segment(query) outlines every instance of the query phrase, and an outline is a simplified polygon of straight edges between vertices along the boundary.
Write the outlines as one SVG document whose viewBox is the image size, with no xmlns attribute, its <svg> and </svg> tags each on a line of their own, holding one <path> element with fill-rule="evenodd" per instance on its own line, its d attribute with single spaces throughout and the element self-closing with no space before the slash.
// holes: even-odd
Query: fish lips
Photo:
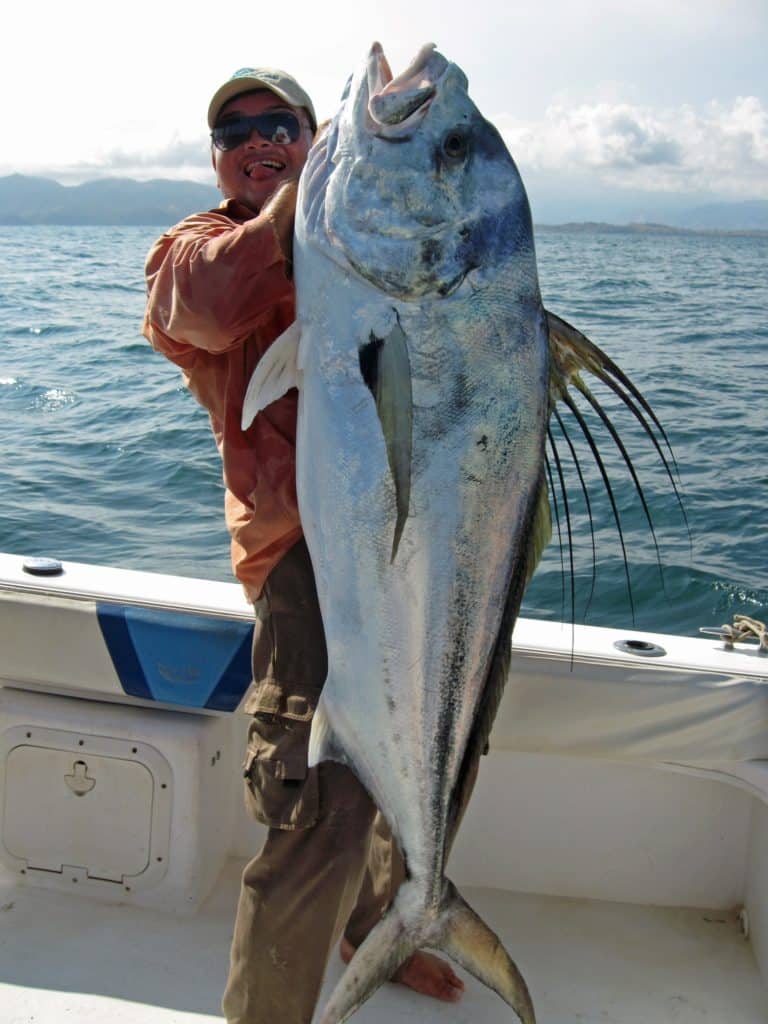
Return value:
<svg viewBox="0 0 768 1024">
<path fill-rule="evenodd" d="M 438 52 L 432 43 L 424 45 L 413 60 L 401 74 L 394 76 L 380 43 L 375 42 L 370 49 L 363 74 L 358 78 L 353 114 L 353 118 L 358 131 L 369 133 L 379 138 L 396 142 L 411 134 L 428 112 L 431 102 L 436 95 L 442 78 L 450 65 L 444 56 Z"/>
</svg>

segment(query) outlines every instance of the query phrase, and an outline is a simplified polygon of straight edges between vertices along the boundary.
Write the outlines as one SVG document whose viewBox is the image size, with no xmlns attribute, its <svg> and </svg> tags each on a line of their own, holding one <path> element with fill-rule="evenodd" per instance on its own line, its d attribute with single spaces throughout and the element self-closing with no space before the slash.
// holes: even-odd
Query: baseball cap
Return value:
<svg viewBox="0 0 768 1024">
<path fill-rule="evenodd" d="M 215 92 L 208 109 L 208 124 L 210 128 L 214 127 L 218 116 L 225 103 L 239 94 L 261 88 L 271 91 L 291 106 L 303 108 L 307 111 L 313 130 L 318 126 L 313 105 L 309 96 L 293 77 L 280 69 L 264 67 L 258 68 L 246 67 L 238 70 Z"/>
</svg>

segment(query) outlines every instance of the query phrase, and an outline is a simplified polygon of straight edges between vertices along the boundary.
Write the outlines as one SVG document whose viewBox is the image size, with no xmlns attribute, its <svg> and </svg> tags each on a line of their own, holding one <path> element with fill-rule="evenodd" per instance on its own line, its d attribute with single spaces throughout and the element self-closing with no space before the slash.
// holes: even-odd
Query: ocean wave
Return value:
<svg viewBox="0 0 768 1024">
<path fill-rule="evenodd" d="M 651 507 L 663 565 L 661 574 L 648 525 L 620 454 L 602 427 L 595 426 L 615 493 L 629 564 L 631 599 L 619 537 L 601 477 L 586 453 L 580 458 L 590 494 L 597 552 L 594 587 L 590 525 L 574 468 L 566 465 L 574 542 L 576 611 L 571 612 L 567 548 L 562 560 L 555 536 L 526 594 L 523 614 L 628 627 L 633 617 L 638 628 L 698 635 L 699 626 L 718 625 L 737 612 L 768 618 L 764 542 L 768 532 L 767 473 L 762 456 L 768 432 L 768 379 L 766 245 L 757 239 L 668 237 L 615 239 L 547 231 L 536 239 L 545 305 L 576 325 L 617 361 L 651 402 L 667 430 L 679 468 L 693 544 L 663 467 L 635 419 L 598 383 L 594 387 L 627 442 Z M 159 231 L 152 228 L 29 228 L 25 252 L 19 255 L 16 237 L 0 231 L 0 549 L 206 578 L 231 579 L 220 466 L 206 414 L 183 386 L 180 372 L 141 339 L 144 257 Z"/>
</svg>

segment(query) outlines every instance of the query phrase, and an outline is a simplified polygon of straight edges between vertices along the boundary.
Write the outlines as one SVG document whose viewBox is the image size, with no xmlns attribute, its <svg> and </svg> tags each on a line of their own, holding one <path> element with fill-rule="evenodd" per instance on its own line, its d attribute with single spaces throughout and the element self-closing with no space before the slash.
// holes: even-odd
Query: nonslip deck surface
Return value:
<svg viewBox="0 0 768 1024">
<path fill-rule="evenodd" d="M 477 888 L 464 894 L 501 936 L 528 981 L 541 1024 L 767 1024 L 766 999 L 749 945 L 742 937 L 733 913 L 653 908 L 516 894 Z M 179 918 L 130 907 L 100 904 L 50 890 L 18 887 L 0 875 L 0 1022 L 10 1024 L 220 1024 L 219 1001 L 226 974 L 228 948 L 237 893 L 239 865 L 232 862 L 199 915 Z M 505 1024 L 515 1019 L 511 1009 L 472 979 L 467 979 L 467 990 L 461 1004 L 448 1007 L 389 984 L 353 1017 L 355 1024 Z M 343 968 L 335 956 L 328 971 L 327 990 L 340 975 Z"/>
</svg>

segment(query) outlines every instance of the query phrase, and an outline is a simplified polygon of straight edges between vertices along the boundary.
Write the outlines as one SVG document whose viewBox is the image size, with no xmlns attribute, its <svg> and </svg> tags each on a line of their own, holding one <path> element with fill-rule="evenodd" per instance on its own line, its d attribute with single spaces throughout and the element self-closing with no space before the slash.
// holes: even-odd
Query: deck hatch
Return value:
<svg viewBox="0 0 768 1024">
<path fill-rule="evenodd" d="M 60 874 L 64 883 L 108 883 L 129 888 L 155 882 L 165 871 L 168 858 L 171 771 L 161 754 L 147 744 L 34 726 L 19 726 L 0 734 L 0 859 L 14 870 L 31 876 L 38 872 Z"/>
</svg>

